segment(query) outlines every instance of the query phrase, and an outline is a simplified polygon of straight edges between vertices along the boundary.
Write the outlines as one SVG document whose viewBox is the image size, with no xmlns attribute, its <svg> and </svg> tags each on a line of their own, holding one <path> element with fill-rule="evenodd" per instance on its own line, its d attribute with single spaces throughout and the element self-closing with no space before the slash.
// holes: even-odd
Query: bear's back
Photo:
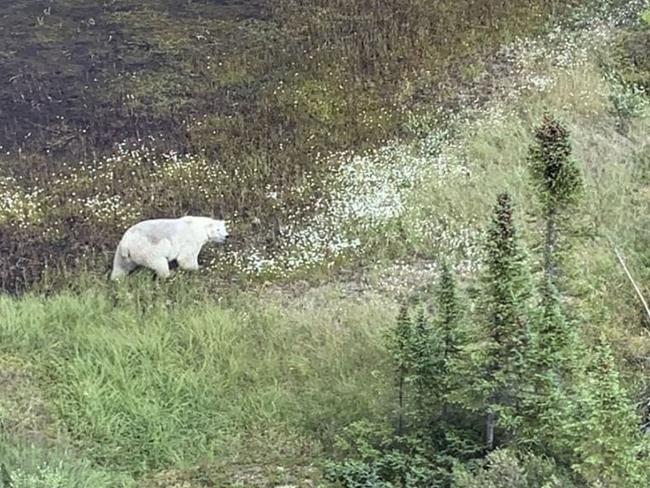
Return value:
<svg viewBox="0 0 650 488">
<path fill-rule="evenodd" d="M 147 239 L 154 243 L 159 241 L 164 238 L 169 238 L 177 234 L 181 231 L 184 224 L 180 219 L 152 219 L 139 222 L 131 227 L 126 231 L 125 235 L 129 235 L 138 234 L 147 237 Z"/>
</svg>

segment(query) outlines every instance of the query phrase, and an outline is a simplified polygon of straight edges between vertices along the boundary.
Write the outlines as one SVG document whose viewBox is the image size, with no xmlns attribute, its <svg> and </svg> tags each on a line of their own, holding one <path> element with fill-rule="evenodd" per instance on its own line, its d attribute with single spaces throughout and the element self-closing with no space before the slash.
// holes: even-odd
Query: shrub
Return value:
<svg viewBox="0 0 650 488">
<path fill-rule="evenodd" d="M 552 459 L 540 457 L 530 454 L 520 454 L 509 449 L 498 449 L 489 454 L 483 461 L 477 463 L 473 466 L 456 465 L 453 484 L 454 488 L 555 488 L 571 488 L 575 486 L 572 481 Z"/>
</svg>

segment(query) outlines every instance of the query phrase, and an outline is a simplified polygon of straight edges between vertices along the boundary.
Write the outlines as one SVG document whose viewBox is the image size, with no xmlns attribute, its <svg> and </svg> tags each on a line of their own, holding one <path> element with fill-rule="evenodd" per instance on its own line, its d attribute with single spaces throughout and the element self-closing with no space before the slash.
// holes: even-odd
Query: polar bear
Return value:
<svg viewBox="0 0 650 488">
<path fill-rule="evenodd" d="M 176 260 L 180 268 L 188 270 L 198 270 L 198 256 L 204 244 L 211 242 L 223 243 L 229 236 L 225 221 L 213 219 L 208 217 L 187 216 L 176 219 L 157 219 L 142 221 L 127 229 L 117 247 L 114 258 L 111 279 L 115 280 L 127 274 L 139 265 L 154 270 L 160 279 L 170 276 L 169 262 Z"/>
</svg>

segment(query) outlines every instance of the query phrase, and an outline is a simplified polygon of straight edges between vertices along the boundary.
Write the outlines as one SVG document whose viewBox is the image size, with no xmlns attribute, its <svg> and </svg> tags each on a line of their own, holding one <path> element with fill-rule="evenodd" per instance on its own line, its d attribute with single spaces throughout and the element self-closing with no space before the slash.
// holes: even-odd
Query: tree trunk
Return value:
<svg viewBox="0 0 650 488">
<path fill-rule="evenodd" d="M 487 451 L 492 451 L 494 448 L 494 433 L 496 421 L 496 417 L 493 411 L 489 411 L 487 415 L 486 424 L 486 436 L 485 438 Z"/>
<path fill-rule="evenodd" d="M 557 209 L 553 207 L 547 211 L 546 220 L 546 225 L 544 249 L 544 273 L 551 281 L 556 286 L 557 274 Z"/>
<path fill-rule="evenodd" d="M 403 435 L 404 425 L 403 426 L 404 420 L 403 421 L 404 403 L 404 373 L 400 371 L 399 380 L 399 389 L 398 393 L 399 409 L 398 416 L 397 435 L 399 436 Z"/>
</svg>

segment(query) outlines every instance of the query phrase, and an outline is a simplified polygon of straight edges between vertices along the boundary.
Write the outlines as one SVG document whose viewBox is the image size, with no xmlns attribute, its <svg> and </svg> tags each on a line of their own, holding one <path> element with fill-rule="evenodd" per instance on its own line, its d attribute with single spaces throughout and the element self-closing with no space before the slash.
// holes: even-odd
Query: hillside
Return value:
<svg viewBox="0 0 650 488">
<path fill-rule="evenodd" d="M 152 216 L 203 213 L 225 216 L 237 222 L 241 247 L 264 247 L 264 254 L 287 244 L 278 239 L 278 230 L 313 217 L 312 203 L 324 193 L 319 183 L 342 162 L 330 156 L 347 150 L 359 155 L 389 139 L 411 137 L 408 121 L 411 114 L 454 103 L 455 92 L 481 71 L 481 63 L 504 42 L 540 28 L 551 13 L 560 14 L 571 2 L 503 2 L 441 2 L 434 8 L 425 0 L 361 2 L 352 7 L 346 2 L 211 2 L 117 1 L 90 8 L 86 2 L 67 0 L 48 6 L 39 2 L 10 2 L 2 17 L 3 54 L 0 69 L 9 74 L 0 99 L 0 119 L 4 128 L 1 183 L 6 195 L 0 216 L 2 252 L 19 257 L 20 267 L 5 266 L 1 280 L 3 289 L 16 292 L 39 280 L 47 269 L 107 268 L 115 240 L 128 224 Z M 251 229 L 254 221 L 266 223 Z"/>
<path fill-rule="evenodd" d="M 85 1 L 8 3 L 0 14 L 2 72 L 10 74 L 0 93 L 0 487 L 411 486 L 646 486 L 650 320 L 638 295 L 650 297 L 650 19 L 646 2 L 266 1 L 110 2 L 90 8 Z M 524 403 L 552 384 L 542 415 L 490 396 L 490 404 L 506 405 L 497 413 L 497 449 L 485 451 L 476 419 L 483 415 L 493 347 L 488 320 L 495 204 L 506 191 L 522 249 L 513 300 L 530 288 L 518 312 L 530 321 L 532 344 L 544 344 L 546 276 L 543 200 L 531 182 L 531 151 L 550 115 L 566 130 L 582 194 L 569 206 L 552 322 L 571 345 L 540 361 L 534 347 L 516 384 Z M 198 274 L 178 271 L 166 282 L 153 281 L 145 269 L 118 285 L 106 282 L 114 244 L 128 225 L 149 217 L 209 214 L 229 219 L 235 241 L 225 247 L 206 247 Z M 457 281 L 459 361 L 418 371 L 415 352 L 403 356 L 392 335 L 412 319 L 414 331 L 442 331 L 440 312 L 448 263 Z M 417 429 L 424 408 L 426 417 L 439 408 L 438 431 Z M 534 383 L 550 367 L 553 381 Z M 418 386 L 435 369 L 436 381 Z M 572 372 L 555 372 L 553 360 Z"/>
</svg>

